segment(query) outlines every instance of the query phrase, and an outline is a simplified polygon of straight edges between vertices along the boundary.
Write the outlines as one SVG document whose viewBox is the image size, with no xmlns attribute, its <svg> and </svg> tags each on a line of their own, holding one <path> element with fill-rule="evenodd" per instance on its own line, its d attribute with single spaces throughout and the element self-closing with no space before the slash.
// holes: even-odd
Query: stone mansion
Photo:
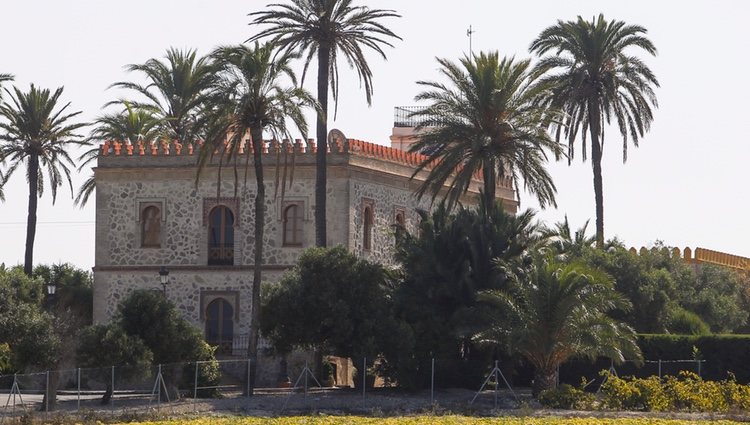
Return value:
<svg viewBox="0 0 750 425">
<path fill-rule="evenodd" d="M 236 188 L 233 166 L 208 164 L 196 181 L 197 147 L 175 143 L 141 143 L 135 145 L 113 141 L 102 144 L 95 171 L 96 191 L 96 240 L 94 278 L 94 321 L 99 323 L 108 321 L 116 311 L 118 302 L 135 289 L 162 290 L 158 273 L 162 265 L 169 270 L 169 283 L 166 287 L 166 295 L 190 321 L 204 331 L 207 342 L 218 347 L 221 354 L 232 355 L 232 347 L 244 348 L 249 327 L 253 261 L 253 242 L 255 184 L 251 160 L 247 182 L 241 167 Z M 430 209 L 430 199 L 417 200 L 413 193 L 426 176 L 425 172 L 412 177 L 416 166 L 426 157 L 399 149 L 351 139 L 329 145 L 328 163 L 327 246 L 341 245 L 362 257 L 389 264 L 394 246 L 394 225 L 400 225 L 412 232 L 418 224 L 417 209 Z M 263 282 L 277 281 L 283 273 L 291 268 L 302 251 L 314 245 L 314 224 L 315 148 L 312 140 L 296 142 L 269 142 L 264 159 L 267 198 Z M 507 209 L 514 212 L 517 207 L 511 181 L 500 181 L 497 192 Z M 287 186 L 282 197 L 280 187 L 276 187 L 277 173 L 287 173 Z M 404 148 L 404 133 L 394 130 L 393 145 Z M 291 166 L 276 168 L 278 156 L 289 164 L 294 163 L 294 178 L 290 180 Z M 478 179 L 467 199 L 475 197 L 480 183 Z"/>
</svg>

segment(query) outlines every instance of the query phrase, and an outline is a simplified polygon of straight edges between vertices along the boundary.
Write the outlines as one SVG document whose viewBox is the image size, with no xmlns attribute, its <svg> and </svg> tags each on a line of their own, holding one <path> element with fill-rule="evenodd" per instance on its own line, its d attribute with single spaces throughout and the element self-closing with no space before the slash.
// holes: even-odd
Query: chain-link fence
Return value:
<svg viewBox="0 0 750 425">
<path fill-rule="evenodd" d="M 361 365 L 353 364 L 346 382 L 319 382 L 307 361 L 290 364 L 288 370 L 289 378 L 283 387 L 265 388 L 250 388 L 252 365 L 249 359 L 236 359 L 164 364 L 146 367 L 118 366 L 99 368 L 82 368 L 0 376 L 0 421 L 28 413 L 59 411 L 76 414 L 121 415 L 127 413 L 144 413 L 156 410 L 171 413 L 184 413 L 221 410 L 279 414 L 285 412 L 313 410 L 330 410 L 356 412 L 379 410 L 386 411 L 416 411 L 434 408 L 438 406 L 457 409 L 470 407 L 475 410 L 486 410 L 517 407 L 530 398 L 529 382 L 514 374 L 515 367 L 508 362 L 492 361 L 483 368 L 463 369 L 454 361 L 433 359 L 420 363 L 422 381 L 414 384 L 426 390 L 408 393 L 391 387 L 389 382 L 373 378 L 371 374 L 358 374 L 356 370 L 373 370 L 373 364 L 364 358 Z M 704 360 L 648 360 L 633 374 L 632 363 L 612 367 L 611 372 L 621 375 L 677 375 L 680 370 L 689 370 L 700 374 Z M 453 387 L 458 378 L 463 378 L 464 390 Z"/>
</svg>

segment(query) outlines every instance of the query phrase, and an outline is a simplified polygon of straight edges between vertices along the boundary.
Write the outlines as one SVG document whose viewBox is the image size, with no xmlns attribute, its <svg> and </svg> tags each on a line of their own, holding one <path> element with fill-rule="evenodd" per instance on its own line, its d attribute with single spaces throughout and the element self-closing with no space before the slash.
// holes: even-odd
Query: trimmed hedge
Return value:
<svg viewBox="0 0 750 425">
<path fill-rule="evenodd" d="M 700 366 L 700 376 L 706 380 L 723 380 L 729 378 L 729 373 L 733 373 L 738 383 L 750 383 L 750 335 L 661 335 L 645 334 L 639 336 L 638 344 L 642 351 L 644 360 L 689 360 L 694 358 L 693 347 L 697 348 L 700 359 L 705 360 Z M 572 384 L 579 383 L 582 376 L 590 380 L 595 379 L 600 380 L 599 371 L 610 368 L 610 360 L 602 358 L 593 363 L 585 359 L 570 361 L 560 368 L 560 381 Z M 629 362 L 615 367 L 619 376 L 647 377 L 658 374 L 658 365 L 653 363 L 645 363 L 640 368 Z M 697 363 L 662 363 L 662 376 L 667 375 L 675 376 L 681 371 L 698 372 Z"/>
<path fill-rule="evenodd" d="M 693 359 L 693 346 L 698 349 L 700 357 L 705 361 L 701 367 L 701 376 L 708 380 L 722 380 L 728 377 L 727 373 L 732 372 L 739 383 L 750 383 L 750 335 L 713 335 L 697 336 L 675 335 L 639 335 L 639 344 L 645 359 L 656 360 Z"/>
</svg>

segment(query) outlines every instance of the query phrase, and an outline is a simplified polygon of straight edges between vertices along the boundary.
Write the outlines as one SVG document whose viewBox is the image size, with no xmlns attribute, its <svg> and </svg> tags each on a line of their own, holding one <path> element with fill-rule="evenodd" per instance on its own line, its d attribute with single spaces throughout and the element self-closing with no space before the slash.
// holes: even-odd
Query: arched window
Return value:
<svg viewBox="0 0 750 425">
<path fill-rule="evenodd" d="M 151 205 L 143 209 L 141 213 L 141 247 L 160 247 L 161 243 L 161 210 L 156 206 Z"/>
<path fill-rule="evenodd" d="M 371 206 L 364 207 L 363 216 L 363 250 L 371 250 L 372 240 L 373 214 Z"/>
<path fill-rule="evenodd" d="M 405 221 L 404 214 L 400 211 L 396 213 L 395 220 L 395 224 L 402 229 L 406 228 L 405 227 Z"/>
<path fill-rule="evenodd" d="M 231 210 L 224 206 L 217 206 L 210 212 L 209 219 L 209 240 L 208 265 L 233 265 L 234 255 L 234 216 Z"/>
<path fill-rule="evenodd" d="M 284 210 L 283 219 L 283 245 L 288 246 L 301 246 L 303 238 L 303 230 L 302 226 L 303 222 L 301 207 L 296 204 L 288 205 Z"/>
<path fill-rule="evenodd" d="M 233 322 L 234 310 L 231 304 L 222 298 L 217 298 L 208 304 L 205 314 L 206 320 L 205 324 L 206 340 L 208 344 L 218 347 L 216 353 L 223 354 L 232 354 L 232 345 L 234 333 L 233 326 Z"/>
</svg>

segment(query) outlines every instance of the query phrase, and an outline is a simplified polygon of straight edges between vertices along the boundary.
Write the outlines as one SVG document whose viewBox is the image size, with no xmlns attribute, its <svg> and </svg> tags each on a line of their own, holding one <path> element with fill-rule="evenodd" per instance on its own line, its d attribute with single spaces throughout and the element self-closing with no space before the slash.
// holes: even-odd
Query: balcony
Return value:
<svg viewBox="0 0 750 425">
<path fill-rule="evenodd" d="M 394 108 L 394 122 L 393 127 L 402 128 L 411 128 L 419 126 L 436 126 L 440 125 L 441 121 L 438 117 L 420 115 L 418 116 L 412 116 L 412 114 L 425 110 L 425 107 L 417 106 L 401 106 Z"/>
</svg>

